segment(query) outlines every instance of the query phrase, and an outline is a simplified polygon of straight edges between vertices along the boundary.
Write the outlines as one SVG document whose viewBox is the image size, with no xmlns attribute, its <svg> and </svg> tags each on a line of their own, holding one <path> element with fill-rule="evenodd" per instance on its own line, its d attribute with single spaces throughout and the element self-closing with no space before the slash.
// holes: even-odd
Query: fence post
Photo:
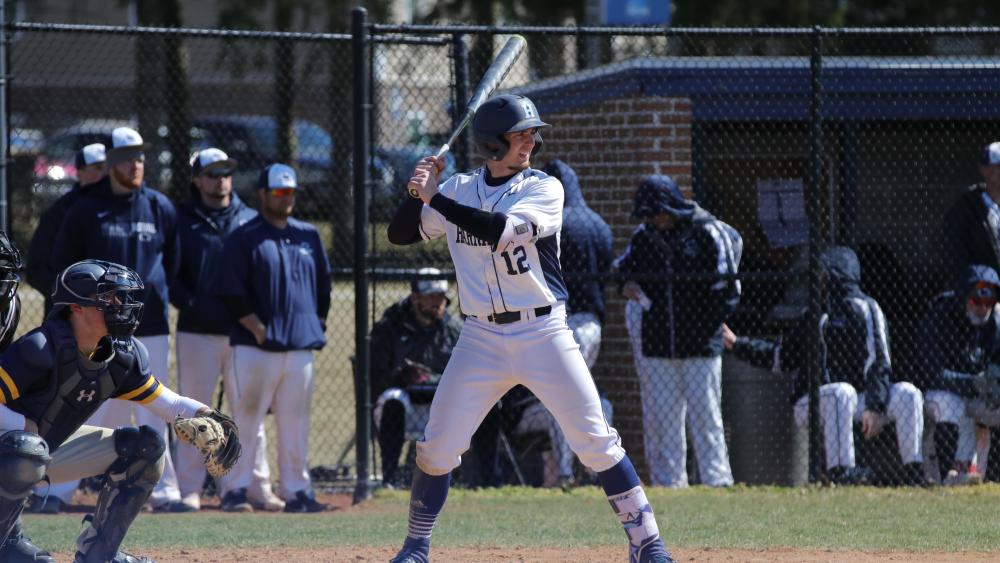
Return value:
<svg viewBox="0 0 1000 563">
<path fill-rule="evenodd" d="M 822 370 L 820 321 L 821 315 L 821 274 L 820 254 L 823 250 L 822 199 L 821 195 L 823 151 L 822 94 L 821 74 L 822 70 L 822 49 L 823 31 L 821 27 L 815 26 L 811 35 L 810 78 L 811 91 L 810 102 L 810 168 L 806 211 L 808 218 L 809 241 L 808 248 L 808 282 L 809 298 L 807 314 L 808 333 L 805 364 L 809 382 L 809 478 L 811 482 L 826 472 L 820 458 L 822 429 L 820 424 L 819 389 L 822 384 Z"/>
<path fill-rule="evenodd" d="M 372 489 L 369 462 L 371 435 L 371 404 L 369 378 L 369 367 L 367 231 L 368 223 L 368 171 L 370 132 L 369 123 L 372 106 L 369 97 L 370 67 L 368 63 L 367 10 L 362 7 L 355 7 L 352 11 L 353 118 L 354 261 L 353 270 L 355 297 L 355 340 L 356 352 L 355 371 L 356 419 L 356 447 L 357 481 L 353 498 L 354 505 L 370 497 Z"/>
<path fill-rule="evenodd" d="M 455 104 L 453 110 L 453 126 L 457 127 L 463 118 L 469 98 L 469 70 L 468 49 L 465 43 L 463 34 L 455 33 L 452 38 L 453 48 L 455 85 Z M 469 170 L 470 138 L 467 130 L 462 132 L 455 144 L 454 155 L 456 159 L 456 170 Z"/>
<path fill-rule="evenodd" d="M 8 26 L 5 1 L 0 0 L 0 230 L 4 231 L 12 241 L 14 237 L 8 228 L 9 206 L 8 175 L 9 130 L 7 93 L 8 85 L 7 58 Z"/>
</svg>

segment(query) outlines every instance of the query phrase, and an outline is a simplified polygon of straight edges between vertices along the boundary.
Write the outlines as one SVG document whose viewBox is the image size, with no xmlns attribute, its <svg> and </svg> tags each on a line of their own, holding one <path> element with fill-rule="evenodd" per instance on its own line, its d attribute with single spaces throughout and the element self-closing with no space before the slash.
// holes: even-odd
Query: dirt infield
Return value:
<svg viewBox="0 0 1000 563">
<path fill-rule="evenodd" d="M 885 551 L 870 552 L 791 549 L 747 550 L 739 549 L 698 548 L 674 550 L 677 562 L 738 563 L 746 562 L 811 563 L 844 562 L 860 563 L 892 561 L 903 561 L 919 563 L 943 562 L 958 563 L 996 561 L 996 554 L 976 553 L 948 553 Z M 155 551 L 142 553 L 153 558 L 159 563 L 286 562 L 290 563 L 363 562 L 386 562 L 396 553 L 393 549 L 359 548 L 318 549 L 228 550 L 224 553 L 214 550 L 185 550 L 170 552 Z M 495 563 L 534 562 L 547 563 L 573 561 L 603 563 L 627 560 L 627 555 L 621 545 L 575 550 L 548 548 L 436 548 L 432 553 L 434 562 L 474 563 Z"/>
</svg>

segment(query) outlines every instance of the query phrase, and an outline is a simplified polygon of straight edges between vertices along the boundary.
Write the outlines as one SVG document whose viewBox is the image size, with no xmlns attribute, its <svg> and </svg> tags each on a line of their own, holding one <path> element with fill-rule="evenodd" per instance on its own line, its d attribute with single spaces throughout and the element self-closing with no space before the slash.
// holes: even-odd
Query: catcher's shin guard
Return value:
<svg viewBox="0 0 1000 563">
<path fill-rule="evenodd" d="M 19 519 L 26 502 L 26 498 L 16 499 L 10 499 L 0 496 L 0 546 L 2 546 L 6 540 L 13 536 L 12 532 L 19 530 L 20 526 Z"/>
<path fill-rule="evenodd" d="M 90 523 L 77 539 L 76 563 L 92 563 L 112 561 L 118 554 L 118 549 L 128 529 L 140 511 L 162 474 L 165 443 L 161 435 L 148 426 L 119 428 L 114 434 L 116 452 L 119 457 L 108 469 L 104 476 L 105 481 L 94 513 L 83 520 Z"/>
</svg>

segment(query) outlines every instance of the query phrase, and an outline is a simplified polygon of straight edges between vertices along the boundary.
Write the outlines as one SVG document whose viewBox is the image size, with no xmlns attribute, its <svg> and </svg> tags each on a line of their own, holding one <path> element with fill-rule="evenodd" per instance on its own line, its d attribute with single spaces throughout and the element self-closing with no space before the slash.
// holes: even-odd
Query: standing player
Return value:
<svg viewBox="0 0 1000 563">
<path fill-rule="evenodd" d="M 136 272 L 117 264 L 87 259 L 72 265 L 57 276 L 52 310 L 42 325 L 14 342 L 0 356 L 0 540 L 5 541 L 1 559 L 6 563 L 37 562 L 54 563 L 54 558 L 22 536 L 19 517 L 32 486 L 47 476 L 54 483 L 97 475 L 105 476 L 94 513 L 83 520 L 87 524 L 77 540 L 74 563 L 126 563 L 150 561 L 118 551 L 124 536 L 163 473 L 165 445 L 161 434 L 148 426 L 109 429 L 84 424 L 108 398 L 142 403 L 164 421 L 201 415 L 226 419 L 200 402 L 178 395 L 163 385 L 150 373 L 146 348 L 132 336 L 141 316 L 144 285 Z M 238 435 L 227 432 L 224 437 L 238 457 Z"/>
<path fill-rule="evenodd" d="M 605 422 L 596 388 L 566 321 L 566 289 L 559 267 L 559 236 L 563 207 L 563 189 L 558 180 L 530 167 L 530 161 L 543 144 L 538 130 L 544 126 L 533 103 L 523 96 L 501 95 L 486 101 L 473 118 L 472 131 L 478 152 L 486 159 L 484 168 L 451 177 L 438 189 L 438 176 L 445 162 L 429 156 L 418 162 L 407 188 L 418 192 L 420 198 L 403 202 L 389 226 L 389 241 L 403 245 L 446 236 L 457 276 L 461 309 L 468 317 L 434 398 L 423 442 L 418 443 L 417 466 L 412 484 L 408 536 L 394 562 L 419 563 L 428 562 L 431 532 L 448 493 L 451 471 L 458 466 L 476 428 L 496 401 L 517 383 L 527 386 L 553 414 L 582 463 L 595 470 L 612 506 L 623 525 L 630 541 L 630 562 L 672 562 L 660 538 L 656 522 L 636 472 L 620 443 L 618 433 Z"/>
</svg>

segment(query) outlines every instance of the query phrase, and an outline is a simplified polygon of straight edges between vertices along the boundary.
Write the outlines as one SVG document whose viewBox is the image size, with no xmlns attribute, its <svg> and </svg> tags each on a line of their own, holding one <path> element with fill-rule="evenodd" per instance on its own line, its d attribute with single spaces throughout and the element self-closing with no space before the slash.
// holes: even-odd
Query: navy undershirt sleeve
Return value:
<svg viewBox="0 0 1000 563">
<path fill-rule="evenodd" d="M 497 212 L 488 212 L 468 206 L 463 205 L 439 193 L 431 199 L 430 206 L 439 212 L 449 221 L 467 232 L 496 246 L 505 228 L 507 218 L 505 214 Z"/>
<path fill-rule="evenodd" d="M 387 229 L 388 239 L 392 244 L 401 245 L 413 244 L 421 241 L 419 230 L 420 219 L 423 204 L 421 200 L 407 196 L 405 201 L 398 207 Z"/>
</svg>

